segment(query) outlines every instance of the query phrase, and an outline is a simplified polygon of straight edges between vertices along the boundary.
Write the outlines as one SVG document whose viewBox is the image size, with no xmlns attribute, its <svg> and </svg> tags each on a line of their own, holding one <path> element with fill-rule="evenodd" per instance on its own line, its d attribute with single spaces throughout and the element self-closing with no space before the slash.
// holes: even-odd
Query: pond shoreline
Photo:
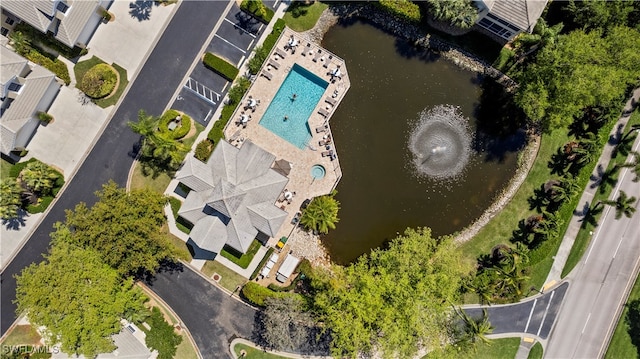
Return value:
<svg viewBox="0 0 640 359">
<path fill-rule="evenodd" d="M 357 19 L 364 19 L 369 21 L 395 36 L 400 37 L 412 42 L 414 46 L 432 50 L 462 69 L 468 70 L 493 79 L 504 86 L 506 91 L 511 92 L 518 86 L 515 82 L 480 59 L 452 44 L 426 33 L 413 24 L 404 22 L 384 12 L 369 4 L 353 3 L 333 5 L 324 11 L 313 28 L 302 33 L 312 41 L 321 44 L 325 34 L 331 27 L 337 25 L 342 21 L 349 21 Z M 534 130 L 527 131 L 527 142 L 520 155 L 515 173 L 505 187 L 487 209 L 483 211 L 482 215 L 465 228 L 452 234 L 456 243 L 461 244 L 471 239 L 494 217 L 504 208 L 515 195 L 527 176 L 537 155 L 540 143 L 540 137 Z M 309 260 L 315 265 L 327 267 L 331 262 L 329 254 L 318 235 L 300 231 L 294 235 L 294 243 L 299 242 L 294 248 L 294 254 L 301 256 L 310 256 Z"/>
</svg>

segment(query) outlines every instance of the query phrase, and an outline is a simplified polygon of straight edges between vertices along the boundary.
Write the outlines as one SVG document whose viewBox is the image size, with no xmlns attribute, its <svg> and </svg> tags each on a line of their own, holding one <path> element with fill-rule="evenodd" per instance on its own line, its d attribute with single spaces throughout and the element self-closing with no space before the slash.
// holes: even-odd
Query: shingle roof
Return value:
<svg viewBox="0 0 640 359">
<path fill-rule="evenodd" d="M 43 67 L 35 65 L 29 73 L 22 78 L 18 78 L 18 81 L 22 86 L 16 98 L 12 100 L 8 98 L 4 101 L 11 101 L 9 104 L 3 103 L 4 110 L 0 119 L 0 123 L 2 139 L 0 144 L 2 152 L 6 154 L 14 149 L 16 136 L 20 130 L 35 114 L 38 105 L 47 91 L 52 86 L 60 86 L 55 80 L 55 75 Z M 0 45 L 2 58 L 11 51 Z M 4 72 L 4 65 L 1 70 Z"/>
<path fill-rule="evenodd" d="M 525 31 L 532 31 L 536 23 L 544 10 L 548 0 L 495 0 L 493 1 L 484 1 L 485 5 L 489 8 L 489 12 L 493 15 L 498 17 L 516 26 Z"/>
<path fill-rule="evenodd" d="M 4 86 L 9 81 L 15 77 L 22 75 L 25 68 L 28 64 L 28 60 L 5 47 L 1 45 L 0 53 L 2 60 L 0 64 L 0 83 Z"/>
<path fill-rule="evenodd" d="M 64 19 L 60 23 L 56 37 L 57 39 L 71 47 L 75 46 L 80 35 L 90 19 L 95 14 L 100 1 L 96 0 L 76 0 L 69 2 L 70 7 Z"/>
<path fill-rule="evenodd" d="M 225 141 L 221 141 L 212 154 L 207 164 L 213 189 L 198 194 L 190 192 L 178 214 L 195 224 L 190 234 L 194 242 L 205 249 L 217 248 L 220 241 L 243 253 L 247 250 L 259 231 L 270 236 L 274 236 L 286 218 L 287 213 L 274 205 L 276 200 L 288 182 L 287 178 L 270 168 L 276 157 L 249 141 L 245 142 L 240 150 Z M 185 170 L 193 172 L 193 164 L 185 164 Z M 191 181 L 193 174 L 177 176 Z M 191 156 L 186 162 L 198 161 Z M 201 173 L 201 178 L 209 175 Z"/>
<path fill-rule="evenodd" d="M 180 171 L 176 177 L 176 179 L 183 183 L 183 184 L 196 191 L 205 191 L 213 188 L 213 178 L 210 166 L 194 158 L 190 157 L 183 165 Z"/>
<path fill-rule="evenodd" d="M 18 17 L 22 20 L 28 23 L 42 32 L 46 32 L 51 24 L 55 14 L 54 1 L 46 0 L 31 0 L 27 1 L 21 0 L 4 0 L 2 3 L 2 7 Z"/>
</svg>

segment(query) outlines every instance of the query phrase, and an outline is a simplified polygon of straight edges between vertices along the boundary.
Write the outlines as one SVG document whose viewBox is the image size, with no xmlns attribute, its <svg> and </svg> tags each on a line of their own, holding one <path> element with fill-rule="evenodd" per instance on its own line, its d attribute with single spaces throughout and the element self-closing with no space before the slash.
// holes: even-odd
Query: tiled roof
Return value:
<svg viewBox="0 0 640 359">
<path fill-rule="evenodd" d="M 68 2 L 71 8 L 69 8 L 65 17 L 60 23 L 56 37 L 57 39 L 71 47 L 75 46 L 80 35 L 90 19 L 96 13 L 97 9 L 101 2 L 97 0 L 75 0 Z"/>
<path fill-rule="evenodd" d="M 493 15 L 498 17 L 512 24 L 525 31 L 532 31 L 536 23 L 544 10 L 548 0 L 494 0 L 492 1 L 484 1 L 485 5 L 489 8 L 489 12 Z"/>
<path fill-rule="evenodd" d="M 55 12 L 55 2 L 48 0 L 31 0 L 27 1 L 21 0 L 5 0 L 0 4 L 8 11 L 42 32 L 47 32 L 54 18 Z"/>
<path fill-rule="evenodd" d="M 176 178 L 185 185 L 196 191 L 205 191 L 213 188 L 213 181 L 212 172 L 210 166 L 191 156 L 183 165 Z"/>
<path fill-rule="evenodd" d="M 13 78 L 22 75 L 25 68 L 28 64 L 28 60 L 5 47 L 0 45 L 0 53 L 2 60 L 0 64 L 0 83 L 4 86 L 9 81 Z"/>
<path fill-rule="evenodd" d="M 286 219 L 287 213 L 274 205 L 276 200 L 288 182 L 287 178 L 270 168 L 276 157 L 249 141 L 245 142 L 240 150 L 225 141 L 220 141 L 206 165 L 208 173 L 202 167 L 198 178 L 212 178 L 212 189 L 199 193 L 195 190 L 189 193 L 179 213 L 184 218 L 195 224 L 190 236 L 200 247 L 209 250 L 218 246 L 221 241 L 243 253 L 247 250 L 259 231 L 273 237 Z M 189 174 L 176 177 L 181 180 L 192 181 L 194 170 L 193 164 L 185 164 L 184 169 Z M 186 162 L 199 161 L 191 156 Z"/>
</svg>

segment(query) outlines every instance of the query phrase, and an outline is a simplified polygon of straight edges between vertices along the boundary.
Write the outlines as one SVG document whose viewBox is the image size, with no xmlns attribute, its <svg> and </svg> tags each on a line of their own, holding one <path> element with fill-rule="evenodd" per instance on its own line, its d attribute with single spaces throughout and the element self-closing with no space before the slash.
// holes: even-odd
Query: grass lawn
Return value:
<svg viewBox="0 0 640 359">
<path fill-rule="evenodd" d="M 629 312 L 629 303 L 636 301 L 640 301 L 640 277 L 638 277 L 631 291 L 628 299 L 617 325 L 605 356 L 606 359 L 615 359 L 622 358 L 629 359 L 640 358 L 640 347 L 636 346 L 632 341 L 632 337 L 636 339 L 636 344 L 639 342 L 640 332 L 633 332 L 629 326 L 629 320 L 628 316 Z M 638 326 L 636 322 L 636 329 Z M 637 313 L 634 315 L 637 317 Z"/>
<path fill-rule="evenodd" d="M 9 334 L 1 343 L 3 345 L 19 345 L 24 344 L 35 345 L 40 344 L 41 337 L 35 329 L 35 328 L 30 325 L 18 325 L 13 328 Z"/>
<path fill-rule="evenodd" d="M 239 286 L 244 285 L 248 280 L 221 264 L 215 261 L 207 261 L 202 269 L 202 271 L 206 276 L 211 277 L 214 273 L 218 273 L 221 277 L 219 282 L 221 286 L 232 292 Z"/>
<path fill-rule="evenodd" d="M 590 233 L 591 231 L 595 232 L 597 229 L 590 224 L 587 224 L 585 228 L 581 228 L 576 238 L 566 263 L 561 274 L 563 278 L 573 270 L 584 254 L 589 244 L 592 237 Z M 640 124 L 640 110 L 636 109 L 628 122 L 624 134 L 633 125 Z M 601 200 L 607 199 L 611 193 L 612 188 L 610 188 L 602 194 L 599 191 L 595 194 L 592 205 Z M 612 168 L 616 161 L 620 163 L 626 160 L 626 156 L 619 154 L 609 163 L 608 169 Z M 595 216 L 599 220 L 602 214 L 602 213 Z"/>
<path fill-rule="evenodd" d="M 198 359 L 197 353 L 194 347 L 186 334 L 183 331 L 182 338 L 183 338 L 182 342 L 178 345 L 176 353 L 174 358 L 187 359 Z"/>
<path fill-rule="evenodd" d="M 91 100 L 103 109 L 116 103 L 128 84 L 127 73 L 125 69 L 116 64 L 110 65 L 119 73 L 120 79 L 118 87 L 110 97 L 106 98 Z M 76 78 L 76 88 L 82 90 L 78 86 L 86 72 L 97 64 L 107 63 L 94 55 L 92 58 L 78 63 L 74 66 L 74 71 Z"/>
<path fill-rule="evenodd" d="M 528 359 L 542 359 L 543 357 L 543 350 L 542 345 L 538 342 L 536 342 L 529 352 Z"/>
<path fill-rule="evenodd" d="M 316 23 L 324 10 L 328 8 L 328 5 L 319 1 L 315 1 L 310 5 L 306 5 L 301 2 L 293 2 L 286 11 L 283 18 L 287 26 L 293 30 L 299 32 L 305 31 L 311 29 Z"/>
<path fill-rule="evenodd" d="M 182 203 L 183 202 L 174 197 L 170 197 L 169 199 L 176 225 L 177 228 L 183 232 L 187 234 L 189 234 L 191 230 L 190 224 L 188 227 L 187 225 L 182 218 L 183 217 L 179 217 L 178 212 L 181 207 Z"/>
<path fill-rule="evenodd" d="M 475 351 L 470 348 L 466 351 L 454 353 L 451 351 L 452 347 L 448 347 L 449 351 L 443 356 L 449 358 L 451 357 L 469 359 L 514 359 L 520 343 L 520 338 L 503 338 L 499 339 L 493 339 L 487 344 L 480 342 L 478 343 Z M 433 352 L 424 356 L 422 359 L 437 359 L 441 357 L 442 352 Z"/>
<path fill-rule="evenodd" d="M 232 348 L 234 352 L 239 358 L 241 350 L 245 350 L 247 354 L 244 358 L 249 359 L 277 359 L 288 358 L 286 357 L 280 356 L 273 354 L 267 353 L 260 349 L 255 348 L 244 344 L 237 344 Z"/>
<path fill-rule="evenodd" d="M 230 248 L 224 247 L 219 254 L 228 259 L 242 268 L 246 269 L 259 249 L 260 249 L 261 245 L 258 241 L 254 239 L 246 253 L 242 254 Z"/>
<path fill-rule="evenodd" d="M 185 242 L 181 239 L 172 234 L 168 230 L 168 226 L 164 225 L 162 229 L 164 233 L 166 233 L 167 237 L 170 241 L 175 249 L 176 255 L 180 259 L 189 262 L 193 259 L 187 247 Z"/>
<path fill-rule="evenodd" d="M 10 169 L 14 165 L 4 159 L 1 159 L 0 162 L 0 179 L 3 179 L 9 177 Z"/>
</svg>

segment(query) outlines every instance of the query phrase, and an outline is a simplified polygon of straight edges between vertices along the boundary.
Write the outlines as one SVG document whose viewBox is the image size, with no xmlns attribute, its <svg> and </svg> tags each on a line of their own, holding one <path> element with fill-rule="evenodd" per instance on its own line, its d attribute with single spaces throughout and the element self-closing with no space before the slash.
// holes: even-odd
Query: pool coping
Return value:
<svg viewBox="0 0 640 359">
<path fill-rule="evenodd" d="M 297 193 L 290 203 L 277 201 L 275 205 L 288 213 L 287 217 L 276 235 L 269 239 L 268 245 L 274 246 L 281 237 L 288 237 L 298 225 L 291 223 L 304 201 L 314 197 L 329 194 L 335 189 L 342 176 L 337 147 L 331 135 L 330 119 L 351 86 L 345 61 L 331 52 L 313 42 L 306 36 L 285 27 L 258 73 L 252 80 L 252 84 L 224 129 L 225 138 L 234 146 L 241 147 L 244 141 L 249 140 L 260 147 L 275 155 L 277 159 L 284 159 L 292 163 L 286 190 Z M 328 85 L 318 102 L 307 122 L 311 132 L 311 138 L 306 147 L 301 149 L 262 126 L 260 122 L 267 108 L 295 63 L 322 79 L 328 81 Z M 319 180 L 311 177 L 311 167 L 315 165 L 322 165 L 325 169 L 325 176 Z M 242 112 L 252 115 L 245 127 L 237 124 Z M 254 111 L 244 108 L 250 98 L 260 100 Z M 285 48 L 291 37 L 299 41 L 294 52 Z M 320 143 L 326 140 L 325 135 L 330 137 L 329 149 Z M 331 74 L 339 66 L 341 74 L 340 78 Z M 322 156 L 331 150 L 334 156 Z"/>
</svg>

